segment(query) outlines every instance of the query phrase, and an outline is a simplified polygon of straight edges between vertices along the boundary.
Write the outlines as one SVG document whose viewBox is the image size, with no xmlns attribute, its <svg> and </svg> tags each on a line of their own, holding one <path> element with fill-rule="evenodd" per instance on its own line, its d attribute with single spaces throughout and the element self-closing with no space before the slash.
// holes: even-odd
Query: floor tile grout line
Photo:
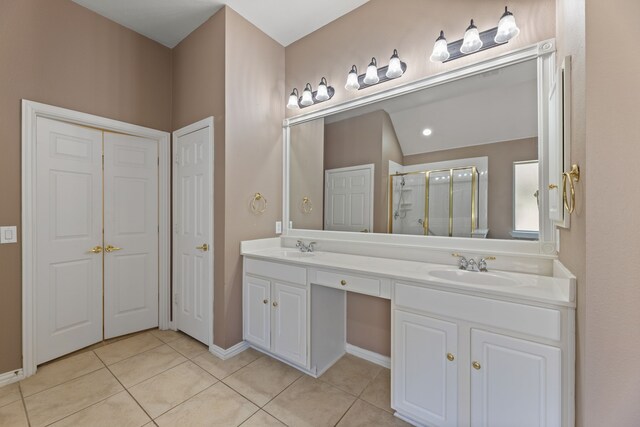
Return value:
<svg viewBox="0 0 640 427">
<path fill-rule="evenodd" d="M 35 393 L 26 396 L 25 397 L 21 387 L 20 385 L 20 393 L 26 398 L 30 398 L 44 392 L 78 379 L 90 374 L 94 373 L 101 369 L 106 368 L 106 366 L 102 360 L 98 356 L 94 354 L 98 359 L 102 365 L 101 367 L 85 373 L 81 375 L 64 381 L 54 385 L 50 386 L 39 391 Z M 93 350 L 85 352 L 93 352 Z M 20 383 L 24 381 L 23 379 Z"/>
<path fill-rule="evenodd" d="M 179 404 L 158 415 L 156 418 L 152 418 L 153 423 L 157 425 L 158 425 L 155 421 L 164 415 L 181 405 L 201 394 L 208 390 L 216 385 L 221 382 L 220 380 L 215 383 L 209 386 L 197 393 L 187 399 Z"/>
<path fill-rule="evenodd" d="M 342 415 L 339 419 L 334 425 L 335 426 L 337 426 L 351 409 L 359 399 L 357 396 L 356 398 Z"/>
<path fill-rule="evenodd" d="M 204 389 L 175 405 L 158 415 L 154 418 L 149 414 L 145 411 L 152 421 L 156 419 L 175 408 L 175 407 L 179 406 L 194 397 L 215 385 L 221 381 L 214 376 L 207 372 L 196 364 L 190 360 L 187 360 L 182 363 L 166 370 L 162 373 L 168 372 L 167 371 L 187 363 L 193 363 L 213 378 L 214 378 L 215 382 L 204 388 Z M 146 381 L 156 377 L 161 374 L 158 374 L 148 379 L 134 385 L 129 388 L 125 388 L 140 407 L 142 404 L 133 396 L 129 390 L 134 387 L 141 384 Z"/>
<path fill-rule="evenodd" d="M 166 345 L 171 348 L 175 351 L 177 352 L 175 349 L 167 344 L 159 340 L 160 344 L 158 345 L 143 351 L 139 352 L 110 364 L 108 364 L 96 353 L 97 357 L 98 356 L 105 366 L 110 366 L 124 361 L 130 359 L 139 355 L 156 349 L 164 345 Z"/>
<path fill-rule="evenodd" d="M 20 396 L 20 401 L 22 402 L 22 406 L 26 417 L 28 426 L 31 427 L 31 423 L 26 405 L 25 398 L 22 392 L 22 389 L 20 383 L 18 383 L 18 388 Z"/>
<path fill-rule="evenodd" d="M 151 416 L 132 394 L 129 390 L 111 370 L 110 370 L 108 366 L 107 368 L 111 374 L 118 382 L 123 388 L 126 392 L 142 410 L 149 418 L 152 422 L 154 418 L 152 417 Z M 144 424 L 148 424 L 148 421 L 147 423 Z"/>
</svg>

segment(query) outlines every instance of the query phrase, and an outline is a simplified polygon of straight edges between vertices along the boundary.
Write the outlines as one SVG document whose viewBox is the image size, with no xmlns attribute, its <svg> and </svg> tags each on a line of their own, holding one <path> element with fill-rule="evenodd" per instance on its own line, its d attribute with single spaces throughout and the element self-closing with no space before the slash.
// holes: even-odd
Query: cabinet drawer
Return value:
<svg viewBox="0 0 640 427">
<path fill-rule="evenodd" d="M 352 292 L 361 293 L 374 296 L 381 296 L 381 290 L 384 281 L 383 279 L 367 277 L 349 274 L 345 274 L 340 272 L 323 270 L 317 270 L 311 273 L 311 282 L 315 284 L 337 288 Z"/>
<path fill-rule="evenodd" d="M 306 268 L 273 262 L 266 261 L 249 258 L 245 258 L 244 268 L 246 273 L 265 277 L 278 280 L 303 285 L 307 285 L 307 272 Z"/>
<path fill-rule="evenodd" d="M 400 283 L 394 283 L 394 305 L 463 320 L 518 332 L 533 336 L 559 341 L 561 337 L 561 313 L 557 310 L 514 303 L 442 291 Z"/>
</svg>

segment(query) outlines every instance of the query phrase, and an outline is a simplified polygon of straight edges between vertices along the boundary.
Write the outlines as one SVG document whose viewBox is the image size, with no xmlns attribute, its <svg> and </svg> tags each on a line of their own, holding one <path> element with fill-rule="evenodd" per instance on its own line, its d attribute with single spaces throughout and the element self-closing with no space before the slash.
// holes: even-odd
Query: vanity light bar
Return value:
<svg viewBox="0 0 640 427">
<path fill-rule="evenodd" d="M 507 43 L 512 39 L 518 36 L 520 31 L 516 24 L 514 15 L 505 6 L 505 10 L 499 21 L 498 26 L 482 32 L 479 32 L 472 19 L 465 32 L 464 38 L 445 45 L 446 41 L 443 30 L 440 32 L 440 36 L 437 38 L 430 58 L 432 62 L 440 62 L 445 63 L 469 55 L 499 46 Z"/>
<path fill-rule="evenodd" d="M 335 93 L 335 89 L 331 86 L 329 86 L 325 77 L 322 77 L 317 90 L 313 91 L 310 83 L 306 84 L 301 96 L 296 88 L 294 88 L 290 96 L 287 104 L 287 108 L 292 110 L 305 108 L 331 99 Z"/>
<path fill-rule="evenodd" d="M 357 66 L 353 65 L 350 71 L 345 88 L 350 91 L 361 90 L 391 80 L 401 77 L 407 71 L 407 64 L 399 59 L 398 51 L 394 49 L 389 65 L 378 68 L 376 58 L 372 58 L 366 73 L 357 75 Z M 357 84 L 355 80 L 356 74 L 357 76 Z"/>
</svg>

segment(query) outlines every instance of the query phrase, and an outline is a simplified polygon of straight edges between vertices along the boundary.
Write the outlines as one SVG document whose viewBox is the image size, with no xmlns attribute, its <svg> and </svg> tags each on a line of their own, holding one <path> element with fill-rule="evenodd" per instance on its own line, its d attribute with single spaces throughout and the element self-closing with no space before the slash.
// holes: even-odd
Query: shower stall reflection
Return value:
<svg viewBox="0 0 640 427">
<path fill-rule="evenodd" d="M 403 234 L 460 237 L 486 237 L 488 229 L 479 229 L 479 172 L 475 166 L 394 174 L 389 177 L 390 187 L 390 211 L 389 232 L 396 234 Z"/>
</svg>

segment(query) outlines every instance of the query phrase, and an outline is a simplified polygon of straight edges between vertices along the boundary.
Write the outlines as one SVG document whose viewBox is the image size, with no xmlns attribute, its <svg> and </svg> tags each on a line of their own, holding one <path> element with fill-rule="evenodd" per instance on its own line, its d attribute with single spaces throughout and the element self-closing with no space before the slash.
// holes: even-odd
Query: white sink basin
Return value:
<svg viewBox="0 0 640 427">
<path fill-rule="evenodd" d="M 526 286 L 523 284 L 505 274 L 498 272 L 476 272 L 457 269 L 444 269 L 442 270 L 434 270 L 428 273 L 429 275 L 435 278 L 477 286 L 490 286 L 505 287 Z"/>
<path fill-rule="evenodd" d="M 316 254 L 312 252 L 301 252 L 297 250 L 286 250 L 282 251 L 282 257 L 293 258 L 305 258 L 312 257 Z"/>
</svg>

